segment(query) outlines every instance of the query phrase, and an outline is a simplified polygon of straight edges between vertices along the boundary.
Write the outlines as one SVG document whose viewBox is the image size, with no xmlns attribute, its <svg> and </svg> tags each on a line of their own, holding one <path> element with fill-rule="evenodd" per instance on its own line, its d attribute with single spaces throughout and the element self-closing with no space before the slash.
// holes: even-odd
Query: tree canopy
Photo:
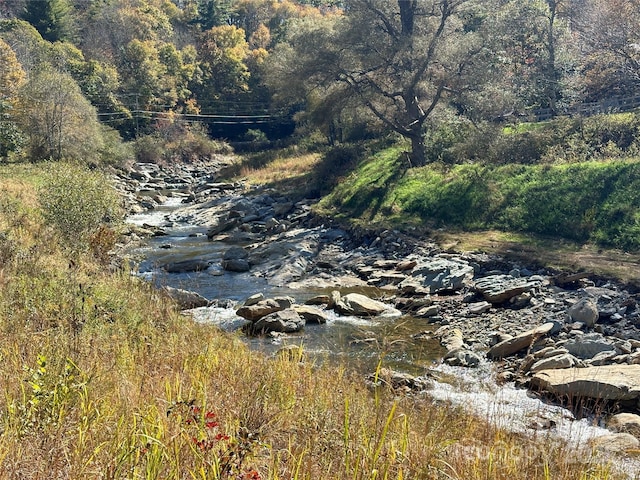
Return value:
<svg viewBox="0 0 640 480">
<path fill-rule="evenodd" d="M 0 29 L 4 62 L 16 57 L 8 72 L 23 71 L 30 82 L 43 71 L 61 73 L 93 107 L 97 119 L 129 138 L 153 132 L 160 122 L 202 122 L 214 133 L 229 138 L 241 137 L 248 129 L 262 129 L 267 135 L 282 136 L 295 121 L 299 128 L 319 128 L 331 143 L 390 131 L 409 141 L 411 165 L 421 165 L 432 160 L 423 144 L 436 124 L 454 119 L 478 124 L 537 115 L 558 116 L 582 101 L 595 101 L 614 96 L 637 95 L 640 77 L 639 0 L 352 0 L 110 0 L 95 2 L 72 0 L 25 0 L 23 9 L 3 8 Z M 23 98 L 18 107 L 3 96 L 2 116 L 11 115 L 15 138 L 27 136 L 25 121 L 36 104 Z M 21 88 L 10 97 L 25 97 L 27 90 Z"/>
</svg>

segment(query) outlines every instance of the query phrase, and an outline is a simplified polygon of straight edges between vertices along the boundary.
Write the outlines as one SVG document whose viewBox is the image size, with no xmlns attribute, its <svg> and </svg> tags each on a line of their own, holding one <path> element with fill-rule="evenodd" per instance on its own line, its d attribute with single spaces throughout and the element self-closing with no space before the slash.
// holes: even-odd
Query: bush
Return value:
<svg viewBox="0 0 640 480">
<path fill-rule="evenodd" d="M 115 190 L 111 188 L 109 181 L 104 175 L 97 171 L 90 171 L 83 167 L 66 163 L 52 163 L 38 191 L 38 196 L 46 223 L 54 227 L 59 233 L 65 245 L 77 251 L 85 251 L 89 249 L 89 239 L 100 231 L 103 226 L 117 224 L 122 217 L 119 198 Z"/>
<path fill-rule="evenodd" d="M 137 161 L 144 163 L 165 163 L 206 161 L 219 154 L 232 154 L 232 149 L 227 143 L 211 139 L 204 128 L 199 125 L 184 125 L 172 123 L 168 125 L 162 125 L 155 133 L 137 138 L 134 147 Z"/>
</svg>

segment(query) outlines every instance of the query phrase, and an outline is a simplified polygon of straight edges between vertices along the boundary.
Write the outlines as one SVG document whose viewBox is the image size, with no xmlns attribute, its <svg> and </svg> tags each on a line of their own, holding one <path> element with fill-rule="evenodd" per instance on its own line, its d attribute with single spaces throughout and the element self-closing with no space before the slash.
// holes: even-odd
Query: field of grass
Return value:
<svg viewBox="0 0 640 480">
<path fill-rule="evenodd" d="M 502 431 L 461 410 L 429 401 L 429 396 L 400 395 L 384 387 L 371 391 L 359 375 L 346 368 L 303 362 L 289 356 L 269 358 L 249 350 L 239 338 L 181 316 L 171 301 L 109 260 L 104 251 L 102 224 L 87 230 L 87 248 L 69 240 L 55 208 L 47 213 L 41 203 L 48 191 L 36 187 L 49 181 L 43 167 L 0 166 L 0 445 L 0 479 L 409 479 L 620 479 L 605 459 L 600 463 L 575 455 L 567 446 L 546 433 L 529 438 Z M 82 180 L 85 173 L 75 170 L 72 174 Z M 71 220 L 85 221 L 81 212 Z"/>
</svg>

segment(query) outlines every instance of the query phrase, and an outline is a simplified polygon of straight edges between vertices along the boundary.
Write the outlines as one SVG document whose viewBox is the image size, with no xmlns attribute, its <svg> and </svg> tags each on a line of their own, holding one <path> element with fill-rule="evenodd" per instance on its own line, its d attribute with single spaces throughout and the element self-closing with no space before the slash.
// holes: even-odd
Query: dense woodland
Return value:
<svg viewBox="0 0 640 480">
<path fill-rule="evenodd" d="M 640 1 L 636 0 L 299 0 L 0 0 L 0 154 L 2 158 L 55 159 L 80 159 L 87 162 L 114 161 L 126 154 L 120 141 L 152 136 L 163 138 L 206 133 L 214 137 L 235 140 L 277 140 L 294 131 L 320 131 L 331 144 L 393 132 L 411 142 L 411 164 L 422 165 L 438 158 L 429 148 L 443 139 L 431 137 L 445 125 L 450 129 L 482 129 L 486 125 L 563 115 L 590 101 L 618 107 L 620 98 L 632 103 L 640 91 Z"/>
</svg>

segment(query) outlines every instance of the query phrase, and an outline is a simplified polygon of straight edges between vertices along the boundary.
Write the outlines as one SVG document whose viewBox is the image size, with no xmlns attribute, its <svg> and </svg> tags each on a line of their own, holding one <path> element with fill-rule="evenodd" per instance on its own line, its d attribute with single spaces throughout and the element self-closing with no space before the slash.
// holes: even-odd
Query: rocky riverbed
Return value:
<svg viewBox="0 0 640 480">
<path fill-rule="evenodd" d="M 160 265 L 167 272 L 205 271 L 220 277 L 242 273 L 263 279 L 268 286 L 326 291 L 299 304 L 287 296 L 264 297 L 259 291 L 232 305 L 236 314 L 230 324 L 251 334 L 287 335 L 313 323 L 322 324 L 332 312 L 366 318 L 382 315 L 397 317 L 406 314 L 424 320 L 425 332 L 415 332 L 402 341 L 408 344 L 436 338 L 442 346 L 442 368 L 456 367 L 486 371 L 488 364 L 496 382 L 519 387 L 570 404 L 620 413 L 610 418 L 612 437 L 599 435 L 602 449 L 637 450 L 640 446 L 640 328 L 639 293 L 614 282 L 585 273 L 562 272 L 514 262 L 500 256 L 477 252 L 447 252 L 429 239 L 416 238 L 396 231 L 355 231 L 312 213 L 313 200 L 293 201 L 283 194 L 266 188 L 251 188 L 239 183 L 219 182 L 216 174 L 225 159 L 205 165 L 182 165 L 168 169 L 149 164 L 136 165 L 129 171 L 118 175 L 117 184 L 132 214 L 155 210 L 170 198 L 179 206 L 166 216 L 160 226 L 132 226 L 128 241 L 135 242 L 146 236 L 162 236 L 164 229 L 191 224 L 193 237 L 204 245 L 218 245 L 217 253 Z M 415 376 L 402 372 L 386 371 L 376 378 L 406 392 L 423 391 L 433 384 L 433 372 Z M 186 309 L 215 308 L 228 301 L 178 289 L 166 289 Z M 174 247 L 168 243 L 161 246 L 169 251 Z M 552 428 L 558 422 L 552 421 L 544 428 Z M 352 292 L 355 287 L 366 294 Z"/>
</svg>

